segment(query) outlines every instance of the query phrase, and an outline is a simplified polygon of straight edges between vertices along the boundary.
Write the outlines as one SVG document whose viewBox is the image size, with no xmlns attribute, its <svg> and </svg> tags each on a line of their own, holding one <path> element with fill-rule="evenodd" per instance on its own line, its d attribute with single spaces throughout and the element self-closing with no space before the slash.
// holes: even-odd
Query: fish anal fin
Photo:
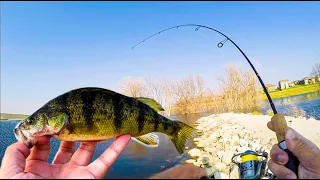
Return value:
<svg viewBox="0 0 320 180">
<path fill-rule="evenodd" d="M 159 143 L 159 137 L 154 133 L 150 133 L 137 137 L 131 137 L 131 139 L 147 147 L 152 147 L 150 148 L 158 147 Z"/>
</svg>

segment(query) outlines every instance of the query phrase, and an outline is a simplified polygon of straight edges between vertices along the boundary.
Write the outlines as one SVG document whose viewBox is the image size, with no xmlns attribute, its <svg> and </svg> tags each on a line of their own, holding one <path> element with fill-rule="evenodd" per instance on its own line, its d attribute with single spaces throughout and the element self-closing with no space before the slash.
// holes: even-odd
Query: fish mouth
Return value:
<svg viewBox="0 0 320 180">
<path fill-rule="evenodd" d="M 30 149 L 34 146 L 36 142 L 35 139 L 31 138 L 29 134 L 27 132 L 20 129 L 19 126 L 21 123 L 21 122 L 15 127 L 14 132 L 15 138 L 19 141 L 21 141 Z"/>
</svg>

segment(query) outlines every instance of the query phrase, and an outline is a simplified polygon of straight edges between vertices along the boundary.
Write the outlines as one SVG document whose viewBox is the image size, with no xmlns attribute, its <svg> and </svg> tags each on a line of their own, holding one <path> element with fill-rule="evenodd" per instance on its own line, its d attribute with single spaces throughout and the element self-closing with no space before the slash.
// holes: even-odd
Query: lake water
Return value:
<svg viewBox="0 0 320 180">
<path fill-rule="evenodd" d="M 313 92 L 315 93 L 310 93 L 294 96 L 284 98 L 274 99 L 273 102 L 275 105 L 278 112 L 279 113 L 281 113 L 285 115 L 290 115 L 288 112 L 288 108 L 294 106 L 301 110 L 305 112 L 307 118 L 313 117 L 314 118 L 318 120 L 320 120 L 320 93 L 318 92 Z M 266 114 L 268 110 L 270 110 L 271 109 L 268 101 L 266 101 L 264 106 L 266 107 L 262 108 L 262 112 Z"/>
<path fill-rule="evenodd" d="M 167 168 L 173 167 L 175 165 L 182 162 L 187 158 L 185 153 L 181 155 L 177 152 L 171 141 L 165 134 L 157 133 L 160 139 L 160 143 L 159 147 L 150 149 L 143 146 L 131 140 L 128 146 L 111 168 L 105 178 L 147 178 L 156 173 L 158 173 Z M 287 98 L 277 99 L 274 100 L 277 110 L 281 113 L 286 113 L 286 107 L 294 103 L 299 108 L 303 109 L 306 113 L 308 117 L 312 116 L 320 121 L 320 93 L 310 93 L 302 95 Z M 2 160 L 6 147 L 15 142 L 17 142 L 12 131 L 18 122 L 19 121 L 8 121 L 4 122 L 0 122 L 0 129 L 2 130 L 0 134 L 0 163 Z M 193 126 L 194 121 L 201 117 L 210 115 L 212 113 L 204 113 L 200 114 L 185 116 L 181 116 L 171 117 L 171 119 L 179 120 Z M 106 142 L 98 143 L 93 159 L 94 160 L 101 155 L 104 150 L 108 148 L 113 141 L 113 139 Z M 54 156 L 58 149 L 60 142 L 52 138 L 51 141 L 52 148 L 49 158 L 49 162 L 52 162 Z M 266 101 L 266 107 L 261 110 L 266 113 L 270 107 Z M 187 144 L 187 146 L 192 147 L 190 140 Z"/>
</svg>

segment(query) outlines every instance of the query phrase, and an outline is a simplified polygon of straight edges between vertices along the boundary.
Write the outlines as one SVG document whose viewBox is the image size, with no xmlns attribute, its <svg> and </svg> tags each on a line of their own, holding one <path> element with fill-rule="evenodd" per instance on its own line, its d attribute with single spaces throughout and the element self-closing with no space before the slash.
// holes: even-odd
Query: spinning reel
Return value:
<svg viewBox="0 0 320 180">
<path fill-rule="evenodd" d="M 239 179 L 260 179 L 264 177 L 266 177 L 269 179 L 273 179 L 273 175 L 269 173 L 266 169 L 266 165 L 268 158 L 268 153 L 266 152 L 257 152 L 249 150 L 248 150 L 243 153 L 239 153 L 234 155 L 232 158 L 232 164 L 229 169 L 229 176 L 230 178 L 230 174 L 234 168 L 235 165 L 239 166 L 238 167 L 238 171 Z M 241 159 L 241 160 L 238 159 L 242 158 Z"/>
</svg>

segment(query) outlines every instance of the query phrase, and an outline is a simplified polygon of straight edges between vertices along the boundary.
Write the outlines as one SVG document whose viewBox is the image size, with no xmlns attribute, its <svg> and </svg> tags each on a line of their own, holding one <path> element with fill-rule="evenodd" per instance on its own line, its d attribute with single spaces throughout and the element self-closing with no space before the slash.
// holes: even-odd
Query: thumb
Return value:
<svg viewBox="0 0 320 180">
<path fill-rule="evenodd" d="M 288 128 L 287 133 L 286 131 L 285 139 L 287 146 L 287 147 L 299 160 L 302 164 L 303 162 L 308 163 L 317 162 L 317 160 L 315 161 L 314 162 L 315 158 L 319 158 L 320 152 L 319 148 L 313 143 L 309 140 L 307 139 L 291 128 Z M 320 166 L 319 160 L 318 162 L 318 166 Z"/>
</svg>

